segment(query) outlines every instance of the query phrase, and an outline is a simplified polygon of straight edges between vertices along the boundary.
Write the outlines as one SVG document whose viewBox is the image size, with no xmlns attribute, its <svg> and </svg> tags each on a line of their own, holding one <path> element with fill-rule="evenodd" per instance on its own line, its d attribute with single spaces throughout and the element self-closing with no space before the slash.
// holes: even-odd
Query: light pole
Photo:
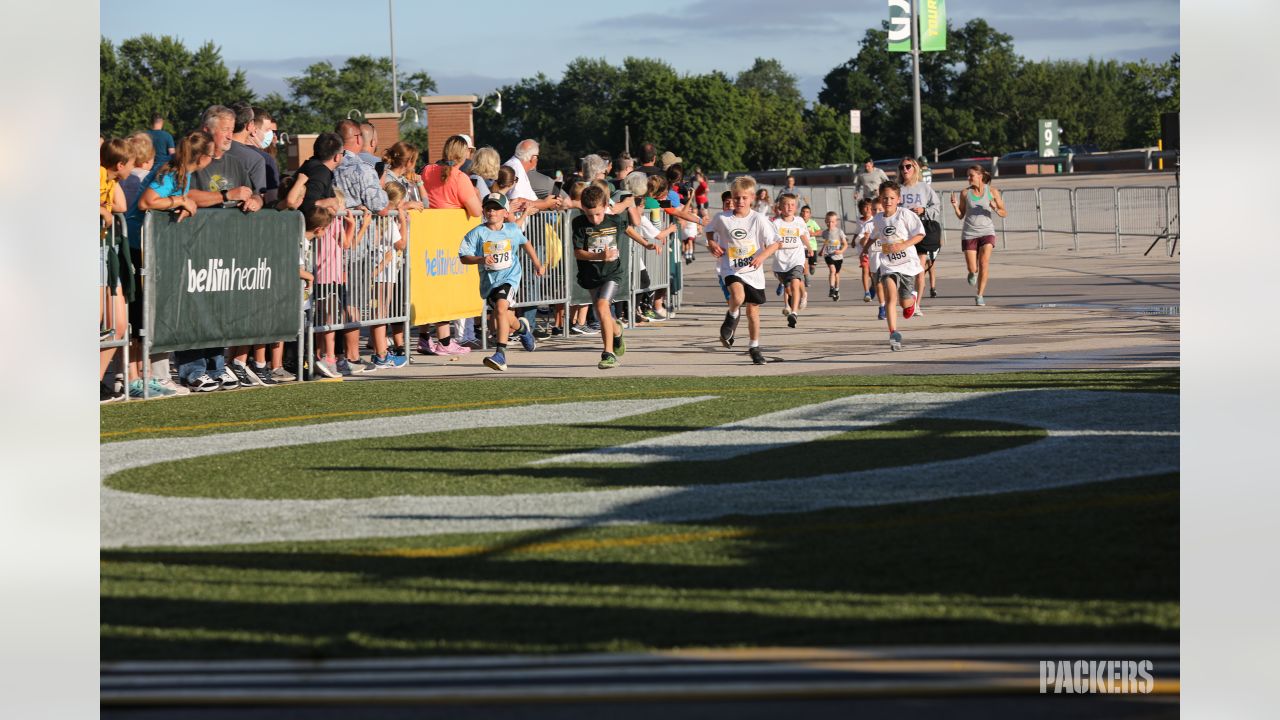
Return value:
<svg viewBox="0 0 1280 720">
<path fill-rule="evenodd" d="M 494 104 L 493 109 L 497 114 L 502 114 L 502 97 L 500 91 L 495 90 L 490 94 L 498 96 Z M 481 98 L 479 103 L 473 106 L 473 109 L 478 109 L 483 106 L 490 95 L 486 95 Z"/>
<path fill-rule="evenodd" d="M 400 113 L 400 94 L 398 90 L 398 80 L 396 72 L 394 44 L 393 0 L 388 0 L 390 51 L 391 69 L 393 89 L 393 112 Z"/>
<path fill-rule="evenodd" d="M 962 147 L 972 146 L 976 147 L 981 145 L 979 141 L 966 141 L 940 152 L 939 152 L 935 146 L 934 157 L 934 162 L 937 163 L 941 155 L 944 155 Z"/>
</svg>

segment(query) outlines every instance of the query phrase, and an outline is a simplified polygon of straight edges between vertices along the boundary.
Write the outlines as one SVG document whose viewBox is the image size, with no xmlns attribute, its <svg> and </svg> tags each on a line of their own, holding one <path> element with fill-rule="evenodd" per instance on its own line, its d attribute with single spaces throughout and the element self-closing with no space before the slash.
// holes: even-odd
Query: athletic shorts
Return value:
<svg viewBox="0 0 1280 720">
<path fill-rule="evenodd" d="M 766 297 L 763 289 L 756 288 L 746 283 L 738 275 L 729 275 L 725 280 L 726 287 L 735 283 L 741 285 L 744 290 L 744 299 L 746 303 L 757 305 L 763 305 L 766 301 Z"/>
<path fill-rule="evenodd" d="M 616 281 L 609 280 L 604 282 L 603 284 L 595 288 L 589 289 L 590 296 L 593 301 L 600 300 L 604 300 L 608 302 L 612 302 L 617 293 L 619 286 Z"/>
<path fill-rule="evenodd" d="M 869 268 L 869 255 L 860 255 L 859 265 L 865 268 Z"/>
<path fill-rule="evenodd" d="M 935 250 L 921 251 L 918 250 L 918 255 L 923 259 L 927 258 L 930 262 L 936 261 L 939 250 Z"/>
<path fill-rule="evenodd" d="M 830 267 L 834 267 L 837 272 L 840 272 L 843 262 L 843 258 L 837 258 L 830 256 L 824 256 L 825 263 Z"/>
<path fill-rule="evenodd" d="M 879 274 L 879 282 L 883 283 L 892 281 L 896 283 L 899 298 L 908 297 L 914 290 L 914 276 L 908 276 L 902 273 L 897 273 L 892 272 Z"/>
<path fill-rule="evenodd" d="M 516 290 L 512 288 L 509 283 L 504 283 L 491 289 L 490 293 L 485 299 L 489 308 L 496 309 L 498 301 L 503 299 L 507 300 L 509 304 L 514 304 L 516 296 Z"/>
<path fill-rule="evenodd" d="M 961 242 L 963 251 L 977 251 L 982 245 L 990 245 L 993 249 L 996 243 L 996 239 L 994 235 L 988 235 L 974 238 L 962 238 Z"/>
<path fill-rule="evenodd" d="M 792 280 L 804 281 L 804 270 L 802 266 L 796 266 L 786 271 L 774 273 L 779 282 L 786 283 Z"/>
</svg>

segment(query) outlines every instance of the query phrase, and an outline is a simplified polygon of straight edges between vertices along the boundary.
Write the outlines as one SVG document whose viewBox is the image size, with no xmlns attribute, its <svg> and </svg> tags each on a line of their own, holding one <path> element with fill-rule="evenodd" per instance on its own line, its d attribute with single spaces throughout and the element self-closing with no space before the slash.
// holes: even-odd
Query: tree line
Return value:
<svg viewBox="0 0 1280 720">
<path fill-rule="evenodd" d="M 573 159 L 597 150 L 621 151 L 629 133 L 632 150 L 648 141 L 710 171 L 755 170 L 849 162 L 853 151 L 847 111 L 861 110 L 858 160 L 903 155 L 913 147 L 910 55 L 888 51 L 885 27 L 866 31 L 856 55 L 826 74 L 816 102 L 806 103 L 792 75 L 776 60 L 761 58 L 732 78 L 722 71 L 683 75 L 659 58 L 628 58 L 616 66 L 603 59 L 579 58 L 569 63 L 558 82 L 540 73 L 500 88 L 505 113 L 497 114 L 489 102 L 474 113 L 478 141 L 507 153 L 522 137 L 538 138 L 546 167 L 572 168 Z M 1012 37 L 976 18 L 948 32 L 948 50 L 921 54 L 922 131 L 926 150 L 977 140 L 984 155 L 1036 148 L 1036 119 L 1057 118 L 1066 143 L 1093 143 L 1103 150 L 1155 145 L 1161 113 L 1179 110 L 1179 55 L 1164 63 L 1025 59 L 1015 52 Z M 104 37 L 101 42 L 100 122 L 104 133 L 117 135 L 148 127 L 152 112 L 164 114 L 178 130 L 194 128 L 204 106 L 247 99 L 271 111 L 285 132 L 320 133 L 354 109 L 367 113 L 392 110 L 390 59 L 355 55 L 338 68 L 327 62 L 315 63 L 287 80 L 288 98 L 274 92 L 258 99 L 248 87 L 242 70 L 229 71 L 212 42 L 190 52 L 177 39 L 145 35 L 114 45 Z M 400 75 L 403 103 L 423 109 L 412 97 L 436 91 L 435 83 L 426 72 Z M 406 124 L 401 131 L 405 138 L 425 148 L 425 129 Z"/>
</svg>

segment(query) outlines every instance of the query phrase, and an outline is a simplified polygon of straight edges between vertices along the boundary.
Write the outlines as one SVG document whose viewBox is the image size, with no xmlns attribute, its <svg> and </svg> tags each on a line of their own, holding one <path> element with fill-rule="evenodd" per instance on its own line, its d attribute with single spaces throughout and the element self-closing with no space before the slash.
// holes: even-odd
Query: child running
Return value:
<svg viewBox="0 0 1280 720">
<path fill-rule="evenodd" d="M 534 268 L 536 275 L 542 276 L 545 270 L 532 246 L 517 225 L 507 221 L 508 200 L 502 193 L 492 192 L 481 201 L 484 223 L 474 228 L 465 235 L 459 248 L 459 259 L 463 264 L 480 265 L 480 292 L 490 310 L 490 318 L 496 341 L 494 354 L 482 361 L 486 366 L 496 371 L 507 370 L 506 351 L 509 335 L 517 326 L 522 347 L 529 352 L 536 350 L 536 340 L 528 320 L 523 317 L 518 318 L 511 308 L 522 279 L 522 266 L 517 250 L 522 247 Z"/>
<path fill-rule="evenodd" d="M 822 233 L 822 227 L 812 217 L 812 211 L 810 206 L 806 205 L 801 208 L 800 214 L 801 218 L 805 223 L 809 231 L 809 243 L 806 252 L 808 268 L 808 276 L 813 276 L 816 270 L 816 261 L 818 253 L 818 239 Z M 809 286 L 806 280 L 806 288 Z"/>
<path fill-rule="evenodd" d="M 725 348 L 732 347 L 742 307 L 745 303 L 749 329 L 750 343 L 748 353 L 754 364 L 761 365 L 767 363 L 759 347 L 760 324 L 759 308 L 765 301 L 765 280 L 762 268 L 764 261 L 780 247 L 781 241 L 776 227 L 765 215 L 751 208 L 755 199 L 756 181 L 750 176 L 739 176 L 730 186 L 733 213 L 716 215 L 707 230 L 709 251 L 719 259 L 719 270 L 729 290 L 728 308 L 718 336 Z"/>
<path fill-rule="evenodd" d="M 798 201 L 792 193 L 783 193 L 778 200 L 780 215 L 773 220 L 782 243 L 774 256 L 774 269 L 777 279 L 784 285 L 785 291 L 783 314 L 787 319 L 788 327 L 796 328 L 798 314 L 807 304 L 805 281 L 807 270 L 805 252 L 808 246 L 809 230 L 805 221 L 796 216 Z"/>
<path fill-rule="evenodd" d="M 863 199 L 858 201 L 857 205 L 859 212 L 857 236 L 855 241 L 863 249 L 859 254 L 859 263 L 864 291 L 863 302 L 869 302 L 877 296 L 876 290 L 871 281 L 874 270 L 870 265 L 868 254 L 866 250 L 866 239 L 871 229 L 877 202 L 870 199 Z"/>
<path fill-rule="evenodd" d="M 869 239 L 874 246 L 872 252 L 878 255 L 878 276 L 880 292 L 885 303 L 886 318 L 890 335 L 890 349 L 900 351 L 902 338 L 896 327 L 896 305 L 901 304 L 904 319 L 910 319 L 916 311 L 916 299 L 913 292 L 916 277 L 921 273 L 920 260 L 914 246 L 924 238 L 924 228 L 917 214 L 899 207 L 900 199 L 898 184 L 891 182 L 882 183 L 879 196 L 884 208 L 883 212 L 875 216 Z"/>
<path fill-rule="evenodd" d="M 628 213 L 606 214 L 607 193 L 598 186 L 592 185 L 584 189 L 580 197 L 583 214 L 573 219 L 572 226 L 574 253 L 577 260 L 577 281 L 579 286 L 589 291 L 601 328 L 603 351 L 597 366 L 601 370 L 618 366 L 618 359 L 626 350 L 621 327 L 614 319 L 610 307 L 623 279 L 623 269 L 620 260 L 619 236 L 624 234 L 648 249 L 656 249 L 658 245 L 648 242 L 631 226 Z"/>
<path fill-rule="evenodd" d="M 833 211 L 827 213 L 825 217 L 827 228 L 821 232 L 822 242 L 820 250 L 829 271 L 829 296 L 831 300 L 838 301 L 840 296 L 839 283 L 844 254 L 849 245 L 845 234 L 839 225 L 839 214 Z"/>
</svg>

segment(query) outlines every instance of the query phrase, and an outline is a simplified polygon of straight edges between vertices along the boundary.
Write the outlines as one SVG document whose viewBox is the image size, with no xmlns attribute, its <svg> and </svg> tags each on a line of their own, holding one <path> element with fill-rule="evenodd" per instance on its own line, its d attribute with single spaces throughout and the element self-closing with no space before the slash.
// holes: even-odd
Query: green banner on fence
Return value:
<svg viewBox="0 0 1280 720">
<path fill-rule="evenodd" d="M 920 19 L 920 48 L 921 52 L 934 51 L 942 51 L 946 49 L 946 42 L 947 26 L 945 0 L 919 0 L 921 8 Z"/>
<path fill-rule="evenodd" d="M 300 316 L 299 245 L 304 231 L 301 213 L 266 211 L 247 214 L 231 209 L 204 209 L 179 224 L 166 213 L 148 212 L 146 220 L 147 254 L 146 261 L 149 305 L 145 316 L 153 352 L 263 343 L 298 337 Z"/>
</svg>

